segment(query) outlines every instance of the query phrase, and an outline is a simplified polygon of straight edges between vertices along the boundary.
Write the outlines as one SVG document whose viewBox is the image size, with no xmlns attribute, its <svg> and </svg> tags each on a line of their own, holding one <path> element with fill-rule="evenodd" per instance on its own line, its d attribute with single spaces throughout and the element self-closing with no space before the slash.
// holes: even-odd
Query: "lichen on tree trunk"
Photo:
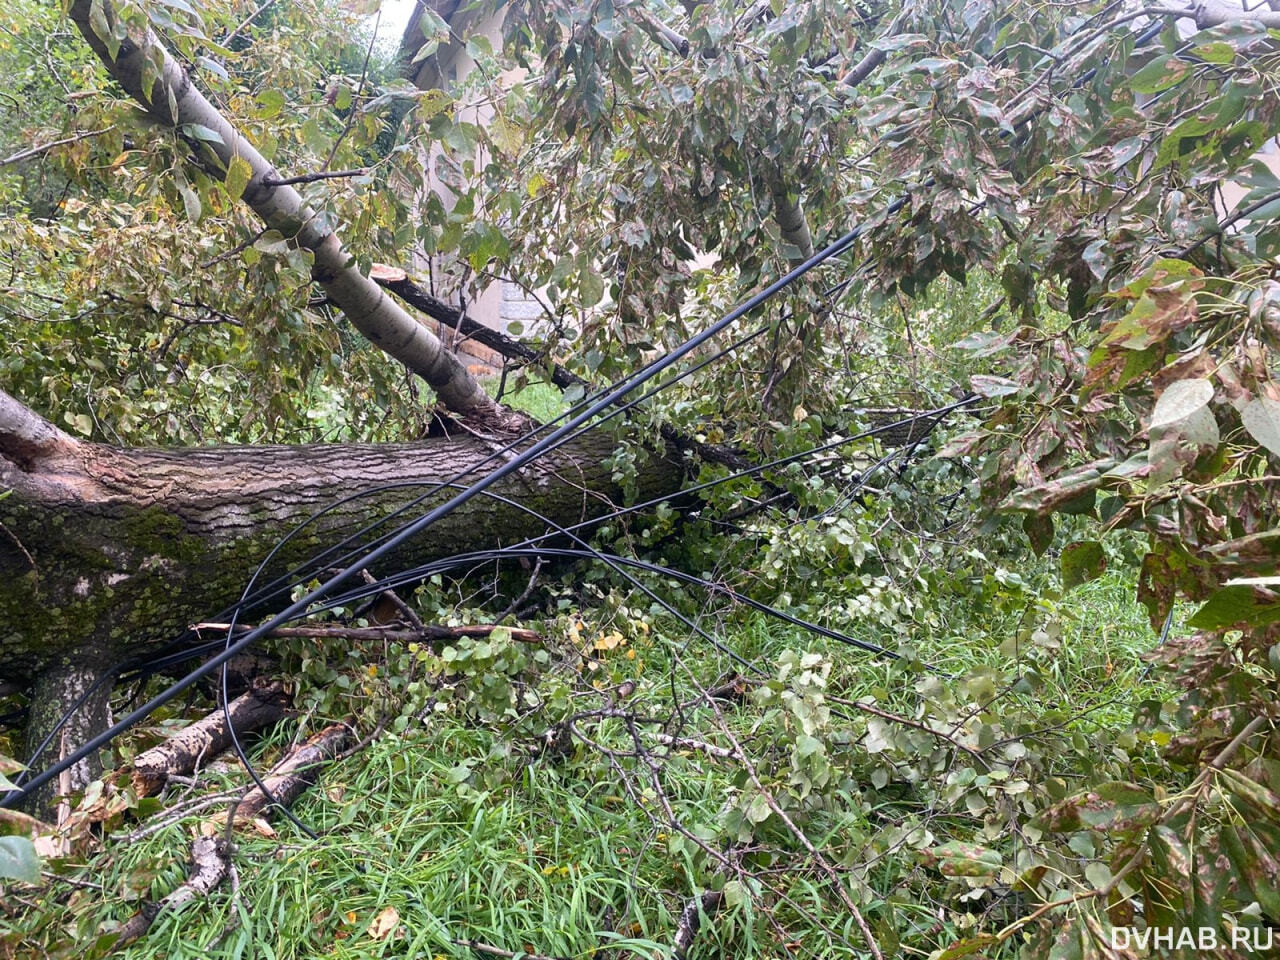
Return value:
<svg viewBox="0 0 1280 960">
<path fill-rule="evenodd" d="M 104 680 L 109 670 L 109 656 L 102 642 L 89 640 L 59 656 L 39 673 L 31 690 L 25 755 L 31 757 L 71 706 L 78 705 L 41 754 L 40 762 L 47 764 L 64 756 L 111 723 L 109 701 L 113 686 Z M 28 811 L 43 818 L 51 818 L 51 803 L 56 796 L 82 789 L 102 771 L 96 757 L 89 757 L 70 767 L 59 782 L 50 784 L 27 802 Z"/>
</svg>

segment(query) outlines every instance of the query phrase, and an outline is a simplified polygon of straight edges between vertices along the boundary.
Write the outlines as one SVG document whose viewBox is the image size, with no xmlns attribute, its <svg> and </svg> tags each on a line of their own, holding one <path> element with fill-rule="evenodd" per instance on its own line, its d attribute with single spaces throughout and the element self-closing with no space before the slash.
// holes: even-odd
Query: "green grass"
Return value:
<svg viewBox="0 0 1280 960">
<path fill-rule="evenodd" d="M 547 423 L 557 418 L 567 408 L 561 390 L 552 384 L 546 383 L 531 383 L 515 391 L 508 390 L 503 397 L 503 402 L 511 408 L 527 414 L 542 423 Z M 496 395 L 500 382 L 499 378 L 494 377 L 483 380 L 482 385 L 492 395 Z"/>
<path fill-rule="evenodd" d="M 746 879 L 746 894 L 700 932 L 692 957 L 861 956 L 864 942 L 825 874 L 776 817 L 769 817 L 731 858 L 744 872 L 730 872 L 672 826 L 665 809 L 718 854 L 734 848 L 725 824 L 752 787 L 740 764 L 684 749 L 664 758 L 656 772 L 636 757 L 624 722 L 586 717 L 579 726 L 593 743 L 577 742 L 566 757 L 536 756 L 538 721 L 487 723 L 454 704 L 374 743 L 325 773 L 322 783 L 299 802 L 296 813 L 322 836 L 315 842 L 277 818 L 278 838 L 243 834 L 236 857 L 242 890 L 235 903 L 226 888 L 178 914 L 162 915 L 144 941 L 121 954 L 130 958 L 474 957 L 458 940 L 559 957 L 666 955 L 683 904 L 704 888 Z M 795 804 L 791 814 L 830 863 L 852 869 L 853 889 L 880 938 L 903 940 L 902 956 L 919 955 L 962 935 L 964 886 L 921 869 L 912 831 L 969 838 L 1030 819 L 995 786 L 981 811 L 969 794 L 948 786 L 938 743 L 907 728 L 903 744 L 870 756 L 865 747 L 866 716 L 837 704 L 866 698 L 906 716 L 954 709 L 960 738 L 1019 738 L 1048 775 L 1074 777 L 1127 742 L 1122 732 L 1138 701 L 1163 693 L 1143 672 L 1139 657 L 1154 641 L 1122 572 L 1083 587 L 1047 609 L 1062 626 L 1060 642 L 1015 642 L 1026 612 L 1000 614 L 961 597 L 941 604 L 939 623 L 912 632 L 920 657 L 959 677 L 934 681 L 920 669 L 879 661 L 835 642 L 804 635 L 756 615 L 727 617 L 717 635 L 741 656 L 772 673 L 788 648 L 822 654 L 832 663 L 826 694 L 835 714 L 820 734 L 833 774 L 822 804 Z M 570 713 L 610 707 L 612 685 L 629 676 L 640 684 L 625 706 L 640 715 L 672 716 L 672 694 L 683 704 L 678 735 L 726 747 L 735 736 L 775 795 L 787 796 L 797 718 L 778 702 L 723 707 L 725 723 L 695 697 L 696 689 L 736 673 L 739 665 L 671 621 L 652 616 L 652 633 L 632 631 L 626 644 L 598 653 L 599 670 L 580 672 L 562 635 L 545 676 L 567 685 Z M 29 907 L 1 921 L 0 956 L 38 956 L 46 947 L 79 957 L 93 935 L 136 911 L 140 892 L 159 897 L 182 880 L 186 849 L 200 821 L 196 816 L 133 844 L 113 839 L 61 868 L 104 886 L 101 893 L 53 884 L 24 898 Z M 388 907 L 399 913 L 396 935 L 375 940 L 369 926 Z M 1126 762 L 1135 778 L 1142 777 L 1142 746 L 1130 744 Z M 265 764 L 292 730 L 282 730 L 262 748 Z M 607 633 L 615 623 L 601 613 L 599 629 Z M 116 838 L 137 824 L 115 824 Z M 618 752 L 611 763 L 598 746 Z"/>
</svg>

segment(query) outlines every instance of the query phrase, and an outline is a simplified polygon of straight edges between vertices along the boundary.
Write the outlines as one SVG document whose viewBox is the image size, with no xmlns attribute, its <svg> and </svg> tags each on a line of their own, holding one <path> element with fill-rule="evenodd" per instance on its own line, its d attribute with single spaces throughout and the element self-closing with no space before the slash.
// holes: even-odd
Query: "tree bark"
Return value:
<svg viewBox="0 0 1280 960">
<path fill-rule="evenodd" d="M 813 256 L 814 248 L 811 234 L 799 194 L 790 189 L 781 171 L 774 168 L 767 179 L 774 207 L 774 219 L 779 228 L 782 241 L 794 247 L 796 252 L 788 256 L 789 264 L 793 269 Z"/>
<path fill-rule="evenodd" d="M 201 125 L 219 139 L 192 141 L 192 147 L 207 163 L 210 174 L 222 178 L 233 160 L 247 161 L 252 175 L 241 197 L 268 226 L 314 254 L 312 276 L 353 323 L 370 341 L 427 381 L 447 408 L 459 414 L 499 426 L 513 426 L 518 419 L 495 404 L 457 358 L 431 332 L 381 291 L 378 285 L 360 273 L 327 220 L 308 207 L 294 188 L 263 182 L 281 179 L 275 169 L 196 88 L 185 71 L 174 61 L 151 29 L 125 31 L 110 0 L 73 0 L 68 12 L 83 36 L 114 77 L 155 119 L 166 126 Z M 98 28 L 120 43 L 115 55 Z M 103 18 L 95 29 L 93 12 L 96 4 Z"/>
<path fill-rule="evenodd" d="M 115 950 L 120 950 L 139 939 L 147 933 L 160 913 L 179 908 L 193 901 L 205 899 L 229 875 L 230 853 L 223 836 L 201 836 L 192 843 L 190 868 L 187 880 L 158 902 L 146 902 L 141 910 L 123 925 L 114 944 Z"/>
<path fill-rule="evenodd" d="M 470 435 L 387 445 L 235 446 L 183 449 L 124 449 L 75 440 L 0 391 L 0 488 L 12 491 L 0 501 L 0 680 L 28 684 L 49 668 L 81 662 L 87 645 L 93 647 L 93 663 L 103 664 L 172 637 L 236 601 L 258 565 L 283 536 L 314 513 L 352 495 L 361 494 L 311 524 L 278 553 L 264 576 L 270 580 L 365 525 L 405 506 L 431 485 L 482 465 L 497 447 Z M 603 514 L 624 496 L 606 464 L 614 442 L 594 433 L 540 459 L 492 490 L 566 526 Z M 388 571 L 469 550 L 514 542 L 546 532 L 546 524 L 518 508 L 481 496 L 388 559 Z M 677 490 L 681 473 L 674 461 L 656 455 L 638 464 L 637 494 L 646 499 Z M 407 520 L 428 508 L 424 504 L 402 518 Z"/>
</svg>

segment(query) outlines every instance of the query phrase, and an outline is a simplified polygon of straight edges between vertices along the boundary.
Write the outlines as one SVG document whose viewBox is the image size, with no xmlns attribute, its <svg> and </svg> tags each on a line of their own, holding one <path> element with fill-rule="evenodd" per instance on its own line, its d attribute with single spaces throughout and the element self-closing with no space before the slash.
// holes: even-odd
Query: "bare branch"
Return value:
<svg viewBox="0 0 1280 960">
<path fill-rule="evenodd" d="M 115 129 L 113 125 L 100 130 L 87 131 L 58 140 L 32 147 L 14 154 L 0 161 L 0 168 L 40 155 L 58 147 L 100 136 Z"/>
<path fill-rule="evenodd" d="M 262 186 L 270 188 L 315 182 L 324 180 L 345 178 L 368 175 L 370 171 L 366 167 L 348 170 L 336 171 L 324 171 L 279 179 L 271 177 L 267 177 L 262 180 Z"/>
</svg>

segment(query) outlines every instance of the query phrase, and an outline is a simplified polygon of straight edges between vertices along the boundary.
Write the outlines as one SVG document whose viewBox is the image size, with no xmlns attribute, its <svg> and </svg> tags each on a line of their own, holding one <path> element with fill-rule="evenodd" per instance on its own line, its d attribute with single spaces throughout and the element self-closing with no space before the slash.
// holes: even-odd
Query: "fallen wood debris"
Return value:
<svg viewBox="0 0 1280 960">
<path fill-rule="evenodd" d="M 364 627 L 352 627 L 333 625 L 278 627 L 266 635 L 277 637 L 328 638 L 368 641 L 418 642 L 448 640 L 470 637 L 486 637 L 498 630 L 506 630 L 513 640 L 525 642 L 541 642 L 544 638 L 536 631 L 525 628 L 503 627 L 496 624 L 475 624 L 455 626 L 424 625 L 420 628 L 399 629 L 380 626 Z M 227 631 L 232 625 L 225 623 L 197 623 L 191 629 L 198 631 Z M 251 625 L 238 624 L 234 627 L 238 633 L 253 629 Z"/>
<path fill-rule="evenodd" d="M 707 890 L 687 903 L 679 919 L 673 944 L 672 957 L 676 960 L 684 960 L 693 942 L 705 919 L 711 919 L 722 905 L 724 900 L 723 891 Z"/>
<path fill-rule="evenodd" d="M 229 859 L 227 844 L 221 836 L 201 836 L 194 841 L 191 848 L 191 864 L 188 880 L 159 901 L 148 903 L 124 925 L 115 944 L 117 950 L 134 942 L 147 933 L 156 919 L 162 912 L 176 908 L 194 900 L 207 897 L 228 875 Z"/>
<path fill-rule="evenodd" d="M 341 752 L 349 737 L 349 729 L 345 725 L 335 724 L 323 729 L 298 746 L 291 754 L 275 766 L 263 780 L 267 793 L 257 786 L 234 804 L 228 814 L 237 823 L 254 821 L 260 818 L 274 805 L 290 806 L 302 793 L 316 782 L 321 768 Z"/>
<path fill-rule="evenodd" d="M 233 727 L 238 736 L 273 724 L 283 716 L 289 699 L 281 683 L 275 682 L 257 686 L 229 703 L 225 709 L 219 709 L 177 733 L 164 742 L 140 754 L 133 762 L 132 783 L 139 796 L 149 796 L 158 793 L 172 777 L 191 774 L 204 761 L 210 760 L 230 747 Z"/>
</svg>

